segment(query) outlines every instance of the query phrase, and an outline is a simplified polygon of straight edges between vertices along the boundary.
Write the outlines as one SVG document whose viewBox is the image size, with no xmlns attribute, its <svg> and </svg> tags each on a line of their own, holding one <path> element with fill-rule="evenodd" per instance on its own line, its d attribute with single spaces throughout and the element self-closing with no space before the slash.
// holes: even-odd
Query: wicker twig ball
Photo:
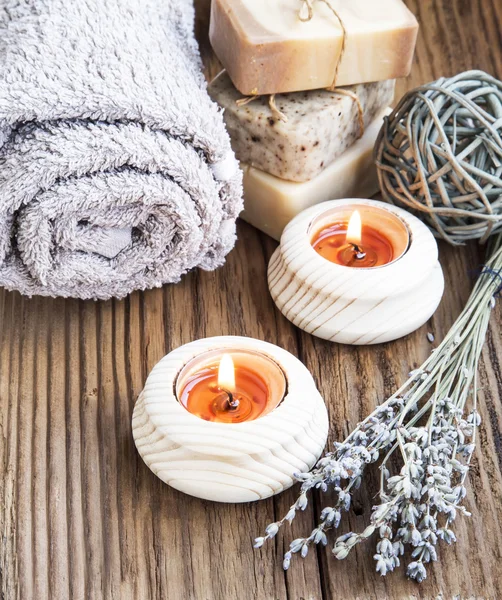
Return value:
<svg viewBox="0 0 502 600">
<path fill-rule="evenodd" d="M 443 78 L 410 91 L 403 97 L 396 108 L 385 120 L 375 146 L 375 155 L 381 191 L 385 200 L 412 210 L 430 226 L 436 235 L 453 244 L 460 244 L 469 239 L 486 240 L 488 236 L 502 229 L 502 82 L 482 71 L 469 71 L 450 78 Z"/>
</svg>

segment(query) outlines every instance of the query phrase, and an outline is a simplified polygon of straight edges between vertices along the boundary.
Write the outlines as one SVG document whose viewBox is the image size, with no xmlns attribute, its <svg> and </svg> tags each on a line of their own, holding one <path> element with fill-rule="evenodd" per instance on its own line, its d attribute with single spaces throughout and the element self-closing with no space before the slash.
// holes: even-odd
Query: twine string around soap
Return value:
<svg viewBox="0 0 502 600">
<path fill-rule="evenodd" d="M 443 78 L 410 91 L 404 96 L 391 115 L 385 119 L 375 147 L 376 162 L 381 190 L 385 200 L 419 212 L 437 236 L 455 245 L 470 239 L 479 239 L 483 242 L 492 234 L 502 229 L 502 82 L 481 71 L 469 71 L 450 78 Z"/>
<path fill-rule="evenodd" d="M 313 0 L 302 0 L 302 5 L 298 13 L 299 19 L 303 22 L 307 22 L 312 19 L 314 14 L 313 9 Z"/>
<path fill-rule="evenodd" d="M 271 94 L 268 99 L 268 103 L 273 115 L 279 120 L 283 122 L 287 122 L 288 120 L 287 116 L 278 108 L 276 104 L 275 99 L 276 94 Z M 238 107 L 244 106 L 252 102 L 256 99 L 260 97 L 259 93 L 254 95 L 248 96 L 235 100 Z"/>
<path fill-rule="evenodd" d="M 327 90 L 338 94 L 347 96 L 351 98 L 354 102 L 356 106 L 358 114 L 358 124 L 359 126 L 358 139 L 362 137 L 365 131 L 364 114 L 363 108 L 360 100 L 356 93 L 344 88 L 336 88 L 332 90 Z"/>
<path fill-rule="evenodd" d="M 318 1 L 324 3 L 332 12 L 338 21 L 342 30 L 342 43 L 340 52 L 335 69 L 335 71 L 331 85 L 327 89 L 330 91 L 334 91 L 336 87 L 336 82 L 340 65 L 346 48 L 347 31 L 344 23 L 337 10 L 333 6 L 330 0 L 317 0 Z M 308 22 L 312 20 L 314 16 L 314 3 L 316 0 L 301 0 L 302 4 L 301 8 L 299 9 L 298 16 L 302 22 Z"/>
<path fill-rule="evenodd" d="M 338 58 L 332 83 L 326 90 L 348 96 L 354 100 L 358 111 L 359 131 L 359 137 L 362 137 L 365 128 L 363 107 L 357 94 L 347 89 L 336 87 L 336 82 L 340 65 L 346 49 L 346 45 L 347 31 L 344 22 L 337 11 L 333 6 L 329 0 L 318 0 L 326 5 L 336 17 L 342 30 L 342 43 L 339 58 Z M 314 4 L 315 0 L 301 0 L 302 4 L 298 14 L 299 19 L 303 22 L 307 22 L 313 19 L 314 15 Z"/>
<path fill-rule="evenodd" d="M 362 137 L 365 131 L 364 112 L 362 105 L 359 98 L 355 92 L 342 88 L 337 88 L 333 90 L 327 90 L 334 93 L 347 96 L 353 100 L 356 106 L 358 115 L 358 125 L 359 129 L 358 134 L 358 138 Z M 276 93 L 269 96 L 268 103 L 273 114 L 280 120 L 284 122 L 288 121 L 287 117 L 277 106 L 275 100 Z M 236 100 L 237 107 L 241 107 L 247 105 L 260 97 L 260 95 L 255 95 L 251 96 L 247 96 Z"/>
<path fill-rule="evenodd" d="M 356 93 L 346 89 L 336 87 L 336 82 L 340 65 L 346 48 L 347 31 L 344 22 L 337 11 L 329 0 L 317 0 L 324 3 L 330 9 L 337 19 L 342 30 L 342 43 L 340 52 L 335 69 L 333 80 L 327 91 L 336 93 L 350 97 L 354 102 L 356 106 L 358 114 L 358 123 L 359 127 L 358 138 L 363 136 L 365 129 L 363 108 L 360 100 Z M 314 18 L 314 3 L 316 0 L 299 0 L 303 3 L 298 12 L 298 18 L 303 22 L 308 22 Z M 273 114 L 282 122 L 287 122 L 288 118 L 277 106 L 275 98 L 276 94 L 270 94 L 268 103 Z M 259 93 L 236 100 L 236 104 L 240 107 L 248 104 L 260 97 Z"/>
</svg>

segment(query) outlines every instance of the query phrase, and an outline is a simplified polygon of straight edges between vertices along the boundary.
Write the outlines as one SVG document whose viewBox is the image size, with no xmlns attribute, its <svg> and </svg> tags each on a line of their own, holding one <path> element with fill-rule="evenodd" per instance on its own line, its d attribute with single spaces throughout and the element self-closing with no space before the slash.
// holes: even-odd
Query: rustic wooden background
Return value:
<svg viewBox="0 0 502 600">
<path fill-rule="evenodd" d="M 475 244 L 462 249 L 441 248 L 440 255 L 447 279 L 447 292 L 437 314 L 422 329 L 400 341 L 376 347 L 356 348 L 329 344 L 297 331 L 275 309 L 266 286 L 266 265 L 276 243 L 249 226 L 240 223 L 239 240 L 225 267 L 213 273 L 193 272 L 178 285 L 136 294 L 120 302 L 86 302 L 32 298 L 0 291 L 0 462 L 3 479 L 0 489 L 0 587 L 2 599 L 238 600 L 363 599 L 502 598 L 502 408 L 501 404 L 502 312 L 495 310 L 483 356 L 480 443 L 470 476 L 467 503 L 473 514 L 471 519 L 459 518 L 456 527 L 458 542 L 454 547 L 440 546 L 440 558 L 421 587 L 406 580 L 402 570 L 385 579 L 374 574 L 372 543 L 360 547 L 344 562 L 335 561 L 327 548 L 312 552 L 305 561 L 297 560 L 285 575 L 280 563 L 285 543 L 311 529 L 315 516 L 310 508 L 277 543 L 255 552 L 250 542 L 269 522 L 282 515 L 295 497 L 296 489 L 257 504 L 228 506 L 199 501 L 172 490 L 150 473 L 134 450 L 130 422 L 133 405 L 150 369 L 168 351 L 195 338 L 224 334 L 249 335 L 278 344 L 300 357 L 313 373 L 328 404 L 331 423 L 331 440 L 338 439 L 402 382 L 410 368 L 418 365 L 431 350 L 427 331 L 441 339 L 465 303 L 472 283 L 470 273 L 483 259 Z M 502 78 L 502 3 L 498 0 L 407 0 L 422 24 L 412 76 L 399 84 L 398 90 L 476 66 Z M 363 530 L 378 483 L 371 475 L 357 496 L 346 527 Z M 208 0 L 198 3 L 198 29 L 209 71 L 216 69 L 205 40 Z M 318 513 L 321 499 L 316 497 L 314 508 Z"/>
</svg>

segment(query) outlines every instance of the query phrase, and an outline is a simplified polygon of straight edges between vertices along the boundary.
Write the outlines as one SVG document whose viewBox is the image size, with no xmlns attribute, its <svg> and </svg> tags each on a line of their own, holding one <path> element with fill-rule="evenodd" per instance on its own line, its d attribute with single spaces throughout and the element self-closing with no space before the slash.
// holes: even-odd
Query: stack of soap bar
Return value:
<svg viewBox="0 0 502 600">
<path fill-rule="evenodd" d="M 292 93 L 277 96 L 276 105 L 286 118 L 285 122 L 278 118 L 269 108 L 268 97 L 259 97 L 248 104 L 239 106 L 237 101 L 243 96 L 235 88 L 227 74 L 223 73 L 214 80 L 209 87 L 210 96 L 225 109 L 224 116 L 235 154 L 240 161 L 282 179 L 298 182 L 304 182 L 315 178 L 362 135 L 359 111 L 362 110 L 365 129 L 392 100 L 394 93 L 394 80 L 374 83 L 354 85 L 346 88 L 352 95 L 321 90 Z"/>
<path fill-rule="evenodd" d="M 378 191 L 378 183 L 373 157 L 373 148 L 384 117 L 391 110 L 385 110 L 378 115 L 366 130 L 362 138 L 357 141 L 345 152 L 334 161 L 316 177 L 308 182 L 298 183 L 284 180 L 247 165 L 241 164 L 244 174 L 244 198 L 245 208 L 240 217 L 277 240 L 279 240 L 284 228 L 291 219 L 306 208 L 323 201 L 334 199 L 357 197 L 368 198 Z"/>
<path fill-rule="evenodd" d="M 393 79 L 408 75 L 411 67 L 418 29 L 418 22 L 401 0 L 329 0 L 332 6 L 342 21 L 346 31 L 345 36 L 339 20 L 326 3 L 319 0 L 313 2 L 313 18 L 307 22 L 301 21 L 298 15 L 303 3 L 299 0 L 212 0 L 210 38 L 213 48 L 238 90 L 244 95 L 271 94 L 331 87 L 334 82 L 337 86 Z M 342 52 L 344 36 L 346 49 Z"/>
</svg>

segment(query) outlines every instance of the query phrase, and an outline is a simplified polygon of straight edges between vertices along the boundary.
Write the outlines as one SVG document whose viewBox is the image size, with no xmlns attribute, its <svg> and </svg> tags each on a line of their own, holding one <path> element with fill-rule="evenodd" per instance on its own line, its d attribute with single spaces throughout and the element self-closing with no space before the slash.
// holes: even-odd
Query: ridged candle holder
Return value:
<svg viewBox="0 0 502 600">
<path fill-rule="evenodd" d="M 268 279 L 270 292 L 279 310 L 296 326 L 313 335 L 334 342 L 361 345 L 381 343 L 397 339 L 410 333 L 425 323 L 436 310 L 444 291 L 444 278 L 438 259 L 437 244 L 429 229 L 418 219 L 403 209 L 375 200 L 345 199 L 322 203 L 300 213 L 285 228 L 280 243 L 269 264 Z M 353 210 L 370 206 L 382 212 L 381 228 L 384 233 L 387 215 L 400 219 L 409 232 L 409 247 L 401 257 L 386 265 L 370 268 L 354 268 L 333 263 L 319 255 L 312 246 L 312 238 L 315 228 L 330 222 L 341 207 Z"/>
<path fill-rule="evenodd" d="M 222 502 L 247 502 L 266 498 L 287 489 L 295 482 L 295 474 L 310 470 L 318 460 L 326 442 L 328 431 L 328 418 L 325 405 L 307 368 L 292 354 L 272 344 L 250 338 L 229 336 L 203 339 L 184 345 L 164 357 L 152 370 L 134 409 L 132 424 L 133 434 L 137 449 L 147 466 L 163 481 L 179 491 L 204 499 Z M 204 420 L 193 414 L 180 404 L 176 395 L 176 380 L 185 365 L 201 354 L 216 350 L 227 350 L 231 353 L 232 349 L 250 351 L 260 353 L 274 361 L 283 371 L 287 386 L 285 395 L 280 404 L 271 412 L 255 420 L 239 423 L 224 423 Z"/>
</svg>

